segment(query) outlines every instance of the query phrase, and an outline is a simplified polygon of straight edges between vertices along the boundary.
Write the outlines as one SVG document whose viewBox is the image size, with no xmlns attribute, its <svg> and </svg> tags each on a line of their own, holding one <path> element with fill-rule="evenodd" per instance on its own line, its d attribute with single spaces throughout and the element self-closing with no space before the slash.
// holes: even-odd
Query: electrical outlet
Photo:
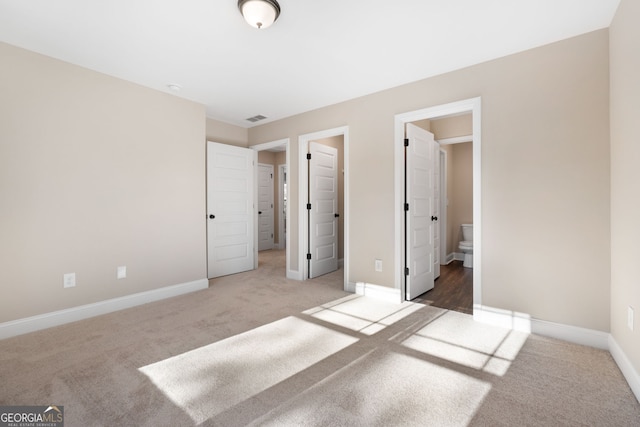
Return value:
<svg viewBox="0 0 640 427">
<path fill-rule="evenodd" d="M 634 328 L 634 311 L 633 307 L 629 306 L 628 309 L 628 327 L 632 332 Z"/>
<path fill-rule="evenodd" d="M 117 279 L 122 279 L 126 278 L 126 266 L 118 266 L 117 269 Z"/>
<path fill-rule="evenodd" d="M 66 288 L 75 287 L 76 285 L 76 277 L 75 273 L 67 273 L 63 275 L 63 287 Z"/>
<path fill-rule="evenodd" d="M 382 272 L 382 260 L 378 259 L 376 259 L 375 262 L 375 271 L 378 272 Z"/>
</svg>

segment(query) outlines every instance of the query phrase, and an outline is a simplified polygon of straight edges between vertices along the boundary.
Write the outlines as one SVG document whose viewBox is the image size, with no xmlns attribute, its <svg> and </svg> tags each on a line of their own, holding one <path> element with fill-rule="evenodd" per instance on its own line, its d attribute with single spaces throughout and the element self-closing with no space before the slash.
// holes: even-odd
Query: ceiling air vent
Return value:
<svg viewBox="0 0 640 427">
<path fill-rule="evenodd" d="M 261 115 L 257 115 L 252 117 L 246 119 L 246 120 L 254 123 L 255 122 L 266 119 L 268 117 Z"/>
</svg>

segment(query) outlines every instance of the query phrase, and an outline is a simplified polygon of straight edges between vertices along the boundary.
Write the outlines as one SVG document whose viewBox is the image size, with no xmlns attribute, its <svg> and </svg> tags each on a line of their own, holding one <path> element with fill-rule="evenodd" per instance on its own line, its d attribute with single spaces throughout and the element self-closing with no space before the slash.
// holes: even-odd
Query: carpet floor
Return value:
<svg viewBox="0 0 640 427">
<path fill-rule="evenodd" d="M 342 270 L 304 283 L 285 279 L 282 251 L 261 253 L 259 270 L 212 280 L 206 290 L 0 341 L 0 405 L 64 405 L 65 426 L 394 426 L 640 426 L 640 406 L 609 352 L 477 323 L 468 315 L 413 302 L 392 304 L 343 292 Z"/>
</svg>

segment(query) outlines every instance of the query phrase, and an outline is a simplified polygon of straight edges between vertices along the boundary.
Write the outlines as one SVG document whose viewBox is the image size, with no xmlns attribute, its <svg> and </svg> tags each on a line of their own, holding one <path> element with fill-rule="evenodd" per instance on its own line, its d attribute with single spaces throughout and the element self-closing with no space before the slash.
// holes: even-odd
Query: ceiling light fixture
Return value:
<svg viewBox="0 0 640 427">
<path fill-rule="evenodd" d="M 238 7 L 242 15 L 249 25 L 259 29 L 265 29 L 274 23 L 280 15 L 280 6 L 276 0 L 238 0 Z"/>
</svg>

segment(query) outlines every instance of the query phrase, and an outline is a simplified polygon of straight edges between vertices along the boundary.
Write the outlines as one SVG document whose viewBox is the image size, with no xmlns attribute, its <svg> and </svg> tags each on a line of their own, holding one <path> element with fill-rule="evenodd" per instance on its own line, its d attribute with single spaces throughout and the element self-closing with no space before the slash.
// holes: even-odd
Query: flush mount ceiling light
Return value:
<svg viewBox="0 0 640 427">
<path fill-rule="evenodd" d="M 280 6 L 276 0 L 238 0 L 238 8 L 249 25 L 259 29 L 265 29 L 276 21 L 280 13 Z"/>
</svg>

